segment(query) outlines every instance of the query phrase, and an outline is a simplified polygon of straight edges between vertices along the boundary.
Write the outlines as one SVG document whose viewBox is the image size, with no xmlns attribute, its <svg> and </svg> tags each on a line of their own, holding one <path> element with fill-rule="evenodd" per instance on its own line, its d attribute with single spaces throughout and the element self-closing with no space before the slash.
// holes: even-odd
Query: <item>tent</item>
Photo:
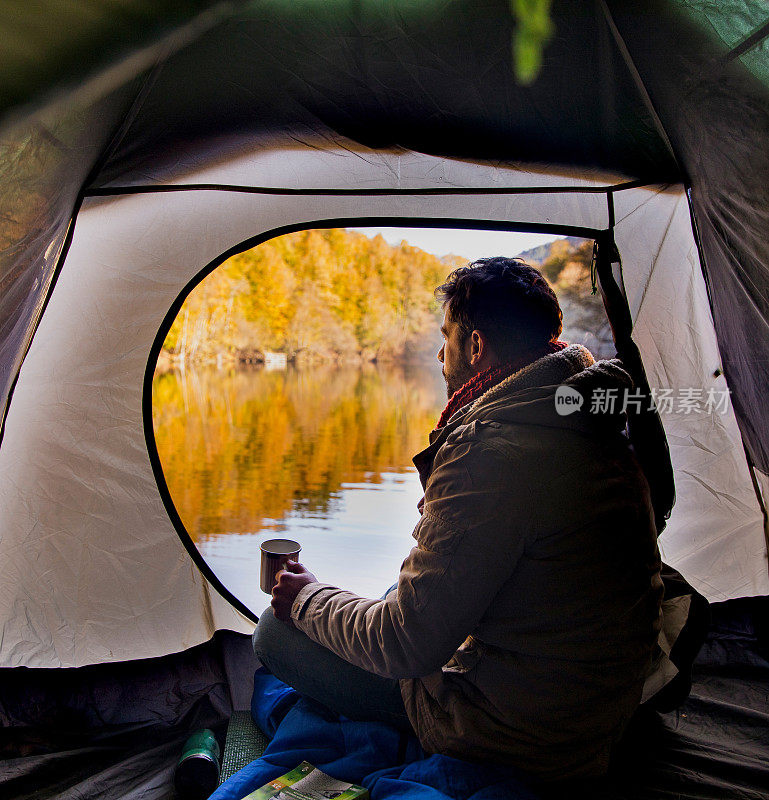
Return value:
<svg viewBox="0 0 769 800">
<path fill-rule="evenodd" d="M 505 3 L 464 0 L 244 3 L 74 3 L 33 13 L 13 4 L 1 13 L 9 57 L 0 77 L 3 218 L 0 230 L 0 399 L 3 409 L 0 449 L 0 662 L 19 701 L 4 705 L 5 726 L 24 719 L 52 668 L 78 686 L 119 685 L 138 663 L 159 670 L 184 699 L 173 724 L 186 717 L 202 691 L 178 665 L 199 658 L 212 667 L 207 709 L 225 712 L 236 700 L 220 691 L 243 656 L 243 640 L 255 617 L 196 555 L 165 485 L 152 433 L 149 383 L 163 336 L 189 291 L 228 256 L 278 234 L 302 228 L 390 223 L 541 231 L 594 238 L 602 244 L 604 291 L 614 298 L 617 337 L 633 337 L 651 390 L 726 398 L 724 407 L 676 408 L 661 415 L 675 478 L 676 502 L 660 541 L 666 559 L 715 604 L 769 595 L 765 493 L 769 488 L 769 245 L 765 232 L 769 214 L 769 10 L 761 2 L 553 2 L 552 31 L 533 82 L 516 78 L 511 44 L 524 25 Z M 100 692 L 98 717 L 128 724 L 139 718 L 119 715 Z M 139 690 L 130 707 L 153 706 Z"/>
</svg>

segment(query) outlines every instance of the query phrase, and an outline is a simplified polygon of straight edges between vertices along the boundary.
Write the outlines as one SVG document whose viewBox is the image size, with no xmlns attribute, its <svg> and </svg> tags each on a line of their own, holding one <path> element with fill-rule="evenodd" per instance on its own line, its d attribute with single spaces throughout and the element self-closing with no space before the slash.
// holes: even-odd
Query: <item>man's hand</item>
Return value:
<svg viewBox="0 0 769 800">
<path fill-rule="evenodd" d="M 317 582 L 317 578 L 300 563 L 288 559 L 285 569 L 278 572 L 278 582 L 273 589 L 271 605 L 274 611 L 276 618 L 291 625 L 291 611 L 293 603 L 301 589 L 308 584 Z"/>
</svg>

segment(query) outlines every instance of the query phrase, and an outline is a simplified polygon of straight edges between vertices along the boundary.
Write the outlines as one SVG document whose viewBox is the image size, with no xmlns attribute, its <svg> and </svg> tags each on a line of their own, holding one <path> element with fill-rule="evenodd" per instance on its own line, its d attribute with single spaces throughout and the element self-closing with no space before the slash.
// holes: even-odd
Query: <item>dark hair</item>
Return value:
<svg viewBox="0 0 769 800">
<path fill-rule="evenodd" d="M 490 344 L 500 358 L 507 359 L 522 349 L 534 349 L 557 339 L 562 330 L 562 312 L 555 294 L 539 271 L 520 259 L 500 256 L 480 259 L 453 271 L 444 283 L 435 290 L 435 296 L 443 305 L 450 320 L 459 324 L 462 337 L 466 338 L 473 330 L 479 330 L 486 334 Z"/>
</svg>

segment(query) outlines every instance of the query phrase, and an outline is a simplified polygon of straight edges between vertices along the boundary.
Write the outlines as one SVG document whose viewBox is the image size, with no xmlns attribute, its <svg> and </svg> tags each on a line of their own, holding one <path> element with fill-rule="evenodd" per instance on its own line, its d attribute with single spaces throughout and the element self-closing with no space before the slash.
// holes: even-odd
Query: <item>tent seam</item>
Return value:
<svg viewBox="0 0 769 800">
<path fill-rule="evenodd" d="M 198 183 L 184 184 L 120 186 L 88 189 L 83 194 L 87 197 L 107 197 L 117 195 L 194 191 L 222 191 L 274 195 L 368 196 L 431 195 L 509 195 L 546 194 L 607 194 L 612 192 L 659 185 L 657 182 L 630 181 L 612 185 L 596 186 L 520 187 L 433 187 L 356 189 L 344 188 L 310 188 L 247 186 L 239 184 Z"/>
<path fill-rule="evenodd" d="M 632 77 L 638 91 L 651 116 L 658 134 L 667 148 L 670 155 L 681 173 L 686 174 L 681 168 L 681 164 L 648 92 L 626 44 L 607 5 L 605 0 L 599 0 L 600 6 L 618 49 Z"/>
</svg>

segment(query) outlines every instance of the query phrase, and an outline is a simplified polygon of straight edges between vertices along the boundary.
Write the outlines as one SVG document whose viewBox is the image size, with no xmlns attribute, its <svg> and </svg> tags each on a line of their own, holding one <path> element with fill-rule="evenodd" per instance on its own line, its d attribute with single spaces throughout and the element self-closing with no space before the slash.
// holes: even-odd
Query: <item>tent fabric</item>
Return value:
<svg viewBox="0 0 769 800">
<path fill-rule="evenodd" d="M 5 404 L 41 313 L 72 226 L 73 209 L 78 205 L 79 192 L 101 151 L 127 112 L 130 92 L 125 90 L 107 102 L 72 107 L 65 113 L 47 113 L 8 132 L 0 142 L 0 191 L 4 212 L 0 219 L 0 357 L 0 408 L 5 409 Z"/>
<path fill-rule="evenodd" d="M 297 4 L 293 13 L 281 5 L 239 15 L 235 42 L 249 42 L 249 49 L 232 48 L 233 25 L 216 29 L 166 61 L 125 139 L 96 182 L 130 183 L 147 174 L 149 146 L 153 173 L 161 179 L 169 172 L 198 164 L 201 151 L 189 148 L 182 156 L 172 142 L 182 127 L 186 138 L 206 139 L 207 147 L 237 147 L 250 137 L 244 120 L 258 117 L 262 130 L 290 125 L 301 135 L 328 128 L 364 144 L 380 147 L 394 144 L 434 154 L 599 168 L 649 180 L 692 180 L 692 194 L 706 248 L 717 329 L 737 405 L 739 423 L 756 466 L 769 473 L 766 391 L 769 352 L 754 337 L 757 330 L 767 333 L 765 290 L 769 258 L 763 236 L 768 210 L 764 189 L 769 172 L 766 150 L 755 146 L 769 131 L 768 89 L 736 60 L 724 62 L 700 25 L 709 25 L 707 4 L 702 4 L 700 15 L 681 13 L 677 3 L 553 3 L 558 58 L 548 55 L 534 89 L 515 85 L 507 58 L 512 24 L 501 3 L 451 3 L 438 18 L 393 6 L 362 5 L 326 20 L 319 10 Z M 473 71 L 479 53 L 494 53 L 507 69 Z M 212 112 L 191 116 L 187 108 L 201 96 L 212 97 Z M 260 70 L 247 69 L 253 45 L 259 48 Z M 229 56 L 225 63 L 215 57 L 226 48 Z M 188 77 L 180 92 L 178 75 Z M 736 210 L 742 222 L 731 222 Z"/>
<path fill-rule="evenodd" d="M 760 8 L 732 1 L 720 11 L 707 2 L 608 0 L 552 3 L 554 36 L 545 49 L 542 69 L 531 86 L 516 82 L 510 46 L 515 24 L 505 0 L 319 3 L 268 1 L 217 6 L 204 21 L 207 3 L 152 9 L 145 36 L 132 31 L 110 54 L 63 62 L 61 74 L 42 71 L 32 80 L 2 69 L 3 196 L 12 212 L 0 219 L 0 401 L 10 400 L 0 433 L 0 600 L 5 620 L 0 665 L 75 665 L 168 653 L 207 639 L 217 627 L 247 630 L 251 623 L 216 593 L 216 577 L 200 575 L 179 540 L 157 488 L 149 445 L 142 440 L 142 380 L 157 329 L 186 283 L 222 253 L 263 232 L 331 219 L 471 219 L 589 235 L 614 224 L 637 339 L 653 388 L 731 390 L 725 414 L 663 416 L 676 472 L 678 503 L 661 543 L 666 557 L 712 600 L 767 592 L 766 508 L 761 491 L 769 474 L 769 307 L 767 103 L 766 45 Z M 115 27 L 108 17 L 104 26 L 65 34 L 63 41 L 115 43 Z M 40 68 L 56 57 L 53 43 L 41 40 Z"/>
<path fill-rule="evenodd" d="M 0 115 L 17 117 L 38 93 L 50 98 L 52 88 L 65 89 L 80 88 L 96 75 L 108 72 L 116 60 L 120 62 L 131 56 L 131 62 L 114 72 L 111 83 L 131 77 L 147 63 L 157 60 L 157 50 L 168 52 L 172 45 L 180 46 L 187 38 L 179 33 L 193 21 L 198 32 L 226 11 L 224 5 L 211 0 L 127 0 L 121 3 L 71 0 L 65 4 L 52 0 L 39 0 L 32 6 L 19 2 L 5 2 L 0 9 L 0 27 L 3 31 L 3 71 L 0 86 Z M 170 34 L 173 42 L 163 41 Z M 137 50 L 142 56 L 136 59 Z"/>
<path fill-rule="evenodd" d="M 769 129 L 767 86 L 759 78 L 760 49 L 729 59 L 729 48 L 759 12 L 741 3 L 715 15 L 709 3 L 619 2 L 553 3 L 552 16 L 558 35 L 534 87 L 516 86 L 508 60 L 512 22 L 505 3 L 448 3 L 437 16 L 404 4 L 358 4 L 325 12 L 310 4 L 261 4 L 249 7 L 166 60 L 154 76 L 153 89 L 94 186 L 117 180 L 122 184 L 196 167 L 202 158 L 248 142 L 254 130 L 247 121 L 257 118 L 259 131 L 290 126 L 299 136 L 329 129 L 370 146 L 401 146 L 434 154 L 606 169 L 646 180 L 690 180 L 707 259 L 717 329 L 738 412 L 738 422 L 755 465 L 769 473 L 766 384 L 769 349 L 754 334 L 767 329 L 765 290 L 769 259 L 763 235 L 769 210 L 764 190 L 769 176 L 769 158 L 760 144 Z M 494 69 L 473 70 L 481 54 L 494 54 Z M 178 139 L 199 144 L 179 152 Z M 259 69 L 250 67 L 254 52 L 259 52 Z"/>
<path fill-rule="evenodd" d="M 651 388 L 658 390 L 657 400 L 668 439 L 676 482 L 676 501 L 669 525 L 660 541 L 663 559 L 677 568 L 711 601 L 767 592 L 763 515 L 753 487 L 741 436 L 733 413 L 719 413 L 716 409 L 722 398 L 731 397 L 731 389 L 722 372 L 722 362 L 695 243 L 688 233 L 692 228 L 686 194 L 660 190 L 653 203 L 634 200 L 641 190 L 615 193 L 616 239 L 621 254 L 623 281 L 633 322 L 633 338 L 640 349 Z M 694 388 L 698 411 L 679 401 Z M 714 400 L 713 413 L 702 413 L 709 392 Z M 661 389 L 670 389 L 675 403 L 666 402 Z M 727 541 L 734 543 L 741 556 L 735 556 Z"/>
<path fill-rule="evenodd" d="M 196 169 L 202 156 L 251 143 L 254 134 L 290 130 L 298 137 L 331 131 L 374 149 L 394 146 L 446 156 L 568 165 L 632 175 L 647 180 L 670 180 L 682 176 L 666 143 L 660 138 L 651 112 L 635 86 L 632 73 L 612 41 L 600 3 L 554 3 L 553 14 L 558 30 L 558 60 L 545 59 L 535 90 L 517 85 L 511 65 L 512 17 L 504 0 L 342 3 L 323 4 L 275 0 L 244 5 L 227 20 L 159 64 L 152 77 L 152 86 L 124 138 L 92 185 L 124 183 Z M 179 149 L 179 141 L 197 146 Z"/>
<path fill-rule="evenodd" d="M 54 800 L 166 800 L 173 795 L 173 772 L 188 735 L 204 727 L 213 729 L 223 746 L 227 722 L 233 710 L 247 709 L 250 701 L 250 678 L 256 665 L 249 637 L 221 631 L 207 643 L 168 657 L 70 669 L 5 669 L 0 687 L 0 795 L 6 800 Z"/>
<path fill-rule="evenodd" d="M 769 83 L 766 70 L 767 52 L 765 40 L 735 59 L 730 52 L 754 23 L 757 28 L 769 21 L 769 12 L 763 4 L 730 3 L 716 10 L 708 2 L 650 3 L 641 26 L 634 3 L 609 5 L 620 35 L 656 109 L 678 159 L 685 167 L 702 245 L 717 335 L 723 358 L 724 371 L 733 390 L 737 419 L 753 463 L 766 474 L 769 470 L 769 441 L 765 429 L 769 404 L 766 387 L 769 383 L 767 282 L 769 254 L 766 232 L 769 219 L 769 155 L 761 143 L 769 132 Z M 676 29 L 676 23 L 685 25 L 686 36 Z M 672 26 L 663 11 L 672 12 Z"/>
<path fill-rule="evenodd" d="M 713 378 L 720 361 L 683 189 L 672 186 L 623 188 L 616 176 L 576 178 L 420 155 L 370 151 L 360 147 L 273 141 L 233 160 L 209 167 L 166 191 L 130 192 L 85 199 L 64 265 L 19 376 L 0 448 L 0 522 L 5 533 L 0 544 L 0 604 L 6 611 L 0 657 L 7 666 L 72 666 L 168 654 L 205 641 L 219 628 L 248 632 L 254 625 L 216 591 L 216 577 L 201 575 L 178 536 L 187 537 L 158 484 L 157 457 L 144 435 L 152 422 L 146 387 L 152 373 L 151 355 L 164 323 L 185 292 L 227 253 L 294 226 L 362 224 L 364 220 L 432 220 L 433 224 L 542 225 L 587 234 L 609 228 L 611 214 L 606 188 L 613 187 L 617 239 L 636 336 L 652 386 L 675 390 L 725 388 L 724 378 Z M 662 414 L 678 484 L 678 501 L 661 540 L 666 559 L 711 601 L 769 592 L 763 520 L 729 403 L 723 412 Z"/>
</svg>

